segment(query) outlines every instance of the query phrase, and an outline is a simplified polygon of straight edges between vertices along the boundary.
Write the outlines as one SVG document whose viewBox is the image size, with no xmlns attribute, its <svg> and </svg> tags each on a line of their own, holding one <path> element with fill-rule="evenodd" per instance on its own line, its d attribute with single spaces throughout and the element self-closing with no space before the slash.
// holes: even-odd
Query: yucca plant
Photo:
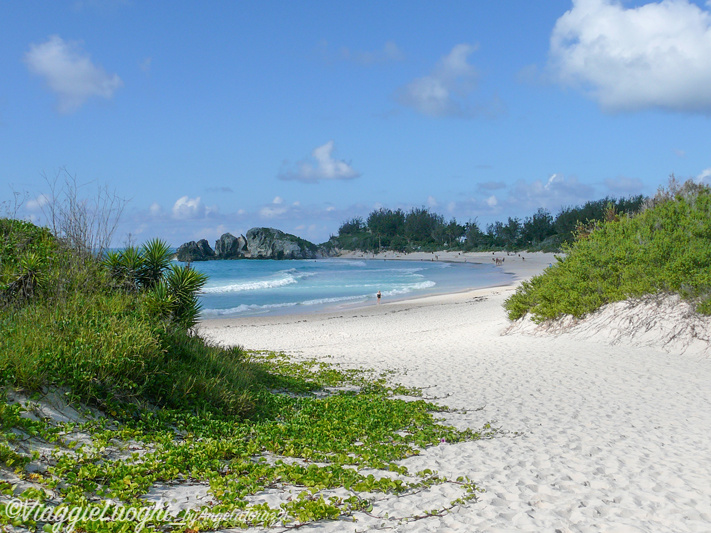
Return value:
<svg viewBox="0 0 711 533">
<path fill-rule="evenodd" d="M 163 277 L 164 272 L 168 269 L 171 259 L 171 252 L 169 244 L 159 239 L 152 239 L 144 244 L 139 252 L 142 259 L 142 263 L 140 271 L 140 281 L 143 288 L 147 289 L 151 289 L 157 285 Z"/>
<path fill-rule="evenodd" d="M 34 294 L 36 289 L 42 286 L 44 279 L 42 258 L 37 254 L 33 252 L 29 252 L 20 258 L 20 270 L 13 281 L 8 285 L 7 290 L 11 297 L 19 297 L 24 299 L 31 298 Z"/>
<path fill-rule="evenodd" d="M 197 295 L 207 281 L 207 276 L 189 267 L 171 265 L 171 255 L 170 247 L 166 242 L 159 239 L 152 239 L 143 245 L 140 251 L 134 247 L 127 248 L 121 252 L 107 252 L 104 257 L 103 264 L 108 270 L 111 277 L 125 290 L 132 292 L 146 291 L 146 304 L 153 315 L 170 321 L 186 328 L 192 327 L 197 321 L 201 308 Z"/>
<path fill-rule="evenodd" d="M 167 283 L 162 279 L 150 290 L 146 293 L 146 305 L 149 312 L 153 315 L 168 320 L 172 320 L 176 301 Z"/>
<path fill-rule="evenodd" d="M 173 318 L 175 322 L 187 328 L 194 326 L 200 313 L 201 307 L 196 294 L 203 288 L 208 279 L 207 275 L 186 266 L 171 266 L 166 272 L 165 279 L 170 295 L 174 298 L 173 311 Z"/>
<path fill-rule="evenodd" d="M 141 274 L 143 267 L 143 259 L 141 254 L 136 247 L 127 247 L 121 254 L 120 264 L 123 271 L 122 283 L 125 289 L 131 292 L 138 292 L 141 286 Z"/>
<path fill-rule="evenodd" d="M 104 257 L 102 263 L 107 270 L 111 279 L 117 282 L 123 283 L 124 273 L 124 268 L 122 260 L 122 253 L 117 251 L 108 251 L 104 253 Z"/>
</svg>

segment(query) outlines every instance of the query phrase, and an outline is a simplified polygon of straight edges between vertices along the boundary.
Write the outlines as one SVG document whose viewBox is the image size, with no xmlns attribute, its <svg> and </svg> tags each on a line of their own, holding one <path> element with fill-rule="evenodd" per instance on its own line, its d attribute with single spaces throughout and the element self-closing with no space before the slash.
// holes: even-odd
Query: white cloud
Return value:
<svg viewBox="0 0 711 533">
<path fill-rule="evenodd" d="M 279 196 L 277 196 L 273 199 L 272 203 L 278 205 L 283 203 L 283 199 Z"/>
<path fill-rule="evenodd" d="M 428 207 L 433 208 L 438 206 L 438 203 L 435 197 L 431 195 L 427 197 L 427 203 Z"/>
<path fill-rule="evenodd" d="M 186 195 L 178 199 L 175 203 L 172 209 L 172 214 L 173 218 L 184 220 L 204 218 L 208 214 L 208 210 L 199 197 L 194 198 L 190 198 Z"/>
<path fill-rule="evenodd" d="M 495 195 L 493 195 L 488 198 L 487 197 L 486 203 L 488 206 L 493 208 L 494 207 L 498 205 L 498 201 Z"/>
<path fill-rule="evenodd" d="M 294 180 L 309 183 L 315 183 L 321 180 L 331 181 L 336 180 L 354 179 L 360 176 L 360 173 L 343 160 L 334 159 L 332 155 L 334 148 L 334 143 L 332 140 L 313 150 L 312 155 L 313 161 L 301 161 L 297 166 L 296 171 L 289 171 L 280 173 L 278 177 L 283 180 Z"/>
<path fill-rule="evenodd" d="M 711 23 L 711 13 L 687 0 L 666 0 L 650 3 L 634 8 L 626 8 L 620 3 L 613 0 L 573 0 L 573 7 L 558 19 L 551 36 L 549 62 L 555 77 L 561 84 L 583 90 L 606 111 L 629 111 L 647 108 L 658 108 L 675 111 L 711 113 Z"/>
<path fill-rule="evenodd" d="M 152 216 L 160 216 L 162 213 L 162 207 L 158 204 L 159 203 L 153 202 L 149 208 L 149 211 Z M 177 201 L 176 204 L 177 206 Z M 174 209 L 175 211 L 175 206 Z"/>
<path fill-rule="evenodd" d="M 28 200 L 26 204 L 26 208 L 31 211 L 36 211 L 40 210 L 45 206 L 49 204 L 51 200 L 48 196 L 44 194 L 40 194 L 40 195 L 33 199 Z"/>
<path fill-rule="evenodd" d="M 711 185 L 711 167 L 702 171 L 696 178 L 696 182 L 699 183 L 707 185 Z"/>
<path fill-rule="evenodd" d="M 433 117 L 456 116 L 472 116 L 475 112 L 468 107 L 466 100 L 476 87 L 478 74 L 474 66 L 466 62 L 469 56 L 477 47 L 467 44 L 459 44 L 454 46 L 450 53 L 441 59 L 431 74 L 414 80 L 400 90 L 397 96 L 401 104 L 412 108 L 425 115 Z"/>
<path fill-rule="evenodd" d="M 31 45 L 24 58 L 28 68 L 31 72 L 44 78 L 50 90 L 58 95 L 58 110 L 63 113 L 70 113 L 77 110 L 88 99 L 95 96 L 107 99 L 111 99 L 115 91 L 124 84 L 117 74 L 109 75 L 101 67 L 94 64 L 88 55 L 83 51 L 79 42 L 67 42 L 57 35 L 53 35 L 44 43 Z"/>
<path fill-rule="evenodd" d="M 260 217 L 268 219 L 278 217 L 287 213 L 287 207 L 281 207 L 265 206 L 260 209 L 259 212 Z"/>
</svg>

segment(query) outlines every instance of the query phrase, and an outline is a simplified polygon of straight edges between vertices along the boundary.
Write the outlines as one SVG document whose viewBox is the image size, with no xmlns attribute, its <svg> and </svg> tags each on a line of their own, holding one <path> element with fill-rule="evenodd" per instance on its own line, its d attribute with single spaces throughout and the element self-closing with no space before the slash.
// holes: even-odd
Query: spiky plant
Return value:
<svg viewBox="0 0 711 533">
<path fill-rule="evenodd" d="M 123 270 L 123 285 L 125 289 L 131 292 L 138 292 L 141 286 L 140 280 L 143 267 L 143 258 L 139 251 L 136 247 L 127 247 L 121 254 L 120 264 Z"/>
<path fill-rule="evenodd" d="M 124 267 L 122 260 L 122 253 L 117 251 L 105 251 L 102 263 L 107 270 L 109 275 L 112 280 L 121 285 L 125 276 Z"/>
<path fill-rule="evenodd" d="M 146 293 L 146 305 L 151 314 L 167 320 L 172 320 L 176 301 L 167 283 L 162 279 L 150 290 Z"/>
<path fill-rule="evenodd" d="M 147 289 L 151 289 L 157 285 L 163 277 L 164 272 L 168 269 L 171 259 L 171 250 L 169 244 L 157 238 L 144 243 L 140 251 L 143 262 L 140 272 L 140 281 L 143 288 Z"/>
<path fill-rule="evenodd" d="M 197 321 L 201 308 L 197 295 L 207 282 L 208 276 L 189 267 L 183 266 L 172 266 L 166 271 L 165 279 L 169 292 L 175 300 L 173 311 L 173 317 L 175 322 L 187 328 L 194 326 Z"/>
<path fill-rule="evenodd" d="M 40 288 L 44 282 L 43 263 L 41 256 L 33 252 L 29 252 L 20 258 L 19 272 L 14 280 L 7 286 L 7 291 L 11 297 L 18 297 L 24 299 L 31 298 L 34 294 L 36 289 Z"/>
</svg>

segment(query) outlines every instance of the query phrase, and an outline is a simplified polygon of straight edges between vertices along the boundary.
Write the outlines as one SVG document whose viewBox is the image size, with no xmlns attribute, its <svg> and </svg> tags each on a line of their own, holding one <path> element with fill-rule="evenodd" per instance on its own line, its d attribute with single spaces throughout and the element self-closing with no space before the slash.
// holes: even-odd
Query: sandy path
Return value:
<svg viewBox="0 0 711 533">
<path fill-rule="evenodd" d="M 390 531 L 556 531 L 567 532 L 630 531 L 659 532 L 711 531 L 711 358 L 670 354 L 653 349 L 608 344 L 566 336 L 534 337 L 519 334 L 501 335 L 508 323 L 501 305 L 512 289 L 498 288 L 363 308 L 324 315 L 215 320 L 202 323 L 202 334 L 220 343 L 243 345 L 248 348 L 281 350 L 299 356 L 323 358 L 349 365 L 396 370 L 402 384 L 426 387 L 426 394 L 451 407 L 469 409 L 468 413 L 448 415 L 448 421 L 458 426 L 478 427 L 490 420 L 509 432 L 520 432 L 485 441 L 435 447 L 404 463 L 414 471 L 429 468 L 448 476 L 468 475 L 486 490 L 478 502 L 441 517 L 433 517 L 403 525 L 386 524 Z M 444 488 L 414 497 L 384 498 L 375 507 L 374 514 L 403 516 L 422 512 L 457 496 Z M 307 531 L 367 531 L 383 523 L 360 515 L 358 523 L 331 522 L 300 528 Z M 548 264 L 545 256 L 506 266 L 521 279 Z"/>
</svg>

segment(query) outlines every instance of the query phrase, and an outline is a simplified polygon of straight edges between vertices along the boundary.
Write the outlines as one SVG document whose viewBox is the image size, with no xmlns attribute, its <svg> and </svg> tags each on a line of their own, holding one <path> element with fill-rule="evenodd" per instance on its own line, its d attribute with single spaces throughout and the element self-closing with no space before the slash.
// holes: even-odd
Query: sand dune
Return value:
<svg viewBox="0 0 711 533">
<path fill-rule="evenodd" d="M 201 324 L 200 334 L 221 344 L 239 344 L 251 349 L 283 350 L 297 357 L 317 357 L 347 365 L 397 371 L 396 380 L 406 385 L 424 387 L 427 395 L 442 403 L 468 412 L 448 415 L 448 422 L 460 427 L 478 427 L 491 420 L 508 433 L 491 440 L 452 445 L 442 444 L 404 462 L 412 470 L 432 469 L 453 477 L 467 474 L 485 489 L 479 501 L 445 515 L 398 525 L 385 521 L 385 527 L 395 531 L 678 532 L 711 532 L 711 359 L 701 350 L 666 352 L 652 343 L 639 347 L 629 339 L 596 334 L 531 335 L 529 328 L 511 329 L 501 304 L 514 288 L 501 287 L 316 315 L 211 320 Z M 406 498 L 384 497 L 374 507 L 375 515 L 406 516 L 436 507 L 452 498 L 445 487 Z M 523 261 L 509 256 L 503 266 L 520 280 L 543 270 L 553 258 L 538 253 Z M 356 523 L 328 522 L 301 528 L 306 531 L 364 531 L 383 526 L 384 521 L 358 514 Z M 467 258 L 490 261 L 490 255 Z"/>
</svg>

